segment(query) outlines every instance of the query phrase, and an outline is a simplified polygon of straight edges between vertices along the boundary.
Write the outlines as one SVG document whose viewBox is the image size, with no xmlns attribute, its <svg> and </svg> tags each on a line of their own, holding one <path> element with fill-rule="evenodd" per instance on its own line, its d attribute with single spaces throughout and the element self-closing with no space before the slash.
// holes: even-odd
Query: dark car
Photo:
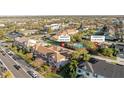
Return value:
<svg viewBox="0 0 124 93">
<path fill-rule="evenodd" d="M 7 54 L 4 52 L 2 52 L 2 55 L 5 56 Z"/>
<path fill-rule="evenodd" d="M 98 60 L 94 58 L 90 58 L 89 62 L 93 64 L 94 64 L 98 62 Z"/>
<path fill-rule="evenodd" d="M 36 74 L 32 71 L 27 71 L 28 74 L 34 78 L 37 78 L 38 77 L 37 74 Z"/>
<path fill-rule="evenodd" d="M 13 65 L 18 71 L 21 67 L 18 65 Z"/>
<path fill-rule="evenodd" d="M 13 59 L 16 60 L 17 60 L 17 57 L 14 55 L 13 54 Z"/>
<path fill-rule="evenodd" d="M 3 65 L 3 64 L 0 60 L 0 64 Z"/>
<path fill-rule="evenodd" d="M 2 72 L 6 72 L 7 70 L 7 68 L 5 67 L 0 67 L 0 68 Z"/>
</svg>

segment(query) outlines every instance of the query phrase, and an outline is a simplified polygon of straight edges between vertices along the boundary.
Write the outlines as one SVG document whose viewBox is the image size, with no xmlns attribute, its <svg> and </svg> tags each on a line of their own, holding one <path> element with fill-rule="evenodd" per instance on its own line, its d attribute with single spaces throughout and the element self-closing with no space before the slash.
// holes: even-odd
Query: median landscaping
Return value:
<svg viewBox="0 0 124 93">
<path fill-rule="evenodd" d="M 13 76 L 11 72 L 9 71 L 5 71 L 7 72 L 3 73 L 4 78 L 12 78 Z"/>
</svg>

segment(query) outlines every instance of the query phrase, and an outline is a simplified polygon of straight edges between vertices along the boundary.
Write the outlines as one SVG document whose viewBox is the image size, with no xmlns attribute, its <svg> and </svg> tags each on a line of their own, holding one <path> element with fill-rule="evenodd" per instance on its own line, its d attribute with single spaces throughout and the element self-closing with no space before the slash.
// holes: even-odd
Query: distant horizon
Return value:
<svg viewBox="0 0 124 93">
<path fill-rule="evenodd" d="M 32 16 L 36 16 L 34 17 L 39 16 L 37 17 L 42 16 L 50 16 L 50 17 L 54 16 L 58 16 L 62 17 L 67 16 L 73 16 L 77 17 L 75 16 L 82 17 L 87 17 L 92 16 L 90 17 L 94 16 L 101 17 L 101 16 L 105 17 L 109 17 L 120 16 L 118 17 L 124 16 L 124 15 L 54 15 L 50 14 L 52 15 L 0 15 L 0 17 L 16 17 L 29 16 L 29 17 Z"/>
<path fill-rule="evenodd" d="M 27 18 L 25 17 L 30 18 L 43 18 L 52 17 L 50 18 L 55 17 L 59 17 L 57 18 L 62 17 L 60 18 L 65 17 L 81 17 L 88 18 L 86 17 L 91 18 L 96 18 L 94 17 L 99 18 L 103 18 L 101 17 L 105 18 L 103 17 L 107 18 L 111 17 L 110 18 L 114 17 L 112 18 L 116 17 L 117 19 L 117 17 L 122 18 L 124 18 L 124 15 L 0 15 L 0 19 L 5 18 Z"/>
</svg>

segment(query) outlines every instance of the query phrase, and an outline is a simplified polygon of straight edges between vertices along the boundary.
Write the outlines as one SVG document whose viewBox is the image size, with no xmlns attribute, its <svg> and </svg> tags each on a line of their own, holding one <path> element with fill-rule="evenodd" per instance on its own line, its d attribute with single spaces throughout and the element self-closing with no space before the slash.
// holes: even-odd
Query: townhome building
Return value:
<svg viewBox="0 0 124 93">
<path fill-rule="evenodd" d="M 14 44 L 24 47 L 24 46 L 27 47 L 32 47 L 38 42 L 36 40 L 27 38 L 25 37 L 17 37 L 16 39 L 15 37 Z"/>
<path fill-rule="evenodd" d="M 55 46 L 51 46 L 49 47 L 43 46 L 40 44 L 36 44 L 34 47 L 34 49 L 37 53 L 40 58 L 44 58 L 46 60 L 51 64 L 57 67 L 58 68 L 61 66 L 65 65 L 67 62 L 68 61 L 64 55 L 60 54 L 59 49 L 59 48 Z"/>
</svg>

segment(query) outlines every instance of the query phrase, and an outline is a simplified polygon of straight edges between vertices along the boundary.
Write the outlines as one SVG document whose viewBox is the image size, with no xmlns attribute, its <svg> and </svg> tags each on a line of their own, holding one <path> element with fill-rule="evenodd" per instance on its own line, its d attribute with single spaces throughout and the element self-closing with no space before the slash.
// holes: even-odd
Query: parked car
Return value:
<svg viewBox="0 0 124 93">
<path fill-rule="evenodd" d="M 11 57 L 15 60 L 17 60 L 17 57 L 14 55 Z"/>
<path fill-rule="evenodd" d="M 9 49 L 5 49 L 6 52 L 10 52 L 10 50 Z"/>
<path fill-rule="evenodd" d="M 15 69 L 16 68 L 18 71 L 21 67 L 18 65 L 13 65 Z"/>
<path fill-rule="evenodd" d="M 5 56 L 7 54 L 4 52 L 2 52 L 2 55 Z"/>
<path fill-rule="evenodd" d="M 2 66 L 3 67 L 0 67 L 2 72 L 6 72 L 7 70 L 7 68 Z"/>
<path fill-rule="evenodd" d="M 98 62 L 98 60 L 94 58 L 90 58 L 89 62 L 93 64 L 94 64 Z"/>
<path fill-rule="evenodd" d="M 0 60 L 0 64 L 3 65 L 3 64 Z"/>
<path fill-rule="evenodd" d="M 13 53 L 12 52 L 8 52 L 8 55 L 13 56 Z"/>
<path fill-rule="evenodd" d="M 28 74 L 34 78 L 37 78 L 39 76 L 36 74 L 32 71 L 27 71 Z"/>
</svg>

